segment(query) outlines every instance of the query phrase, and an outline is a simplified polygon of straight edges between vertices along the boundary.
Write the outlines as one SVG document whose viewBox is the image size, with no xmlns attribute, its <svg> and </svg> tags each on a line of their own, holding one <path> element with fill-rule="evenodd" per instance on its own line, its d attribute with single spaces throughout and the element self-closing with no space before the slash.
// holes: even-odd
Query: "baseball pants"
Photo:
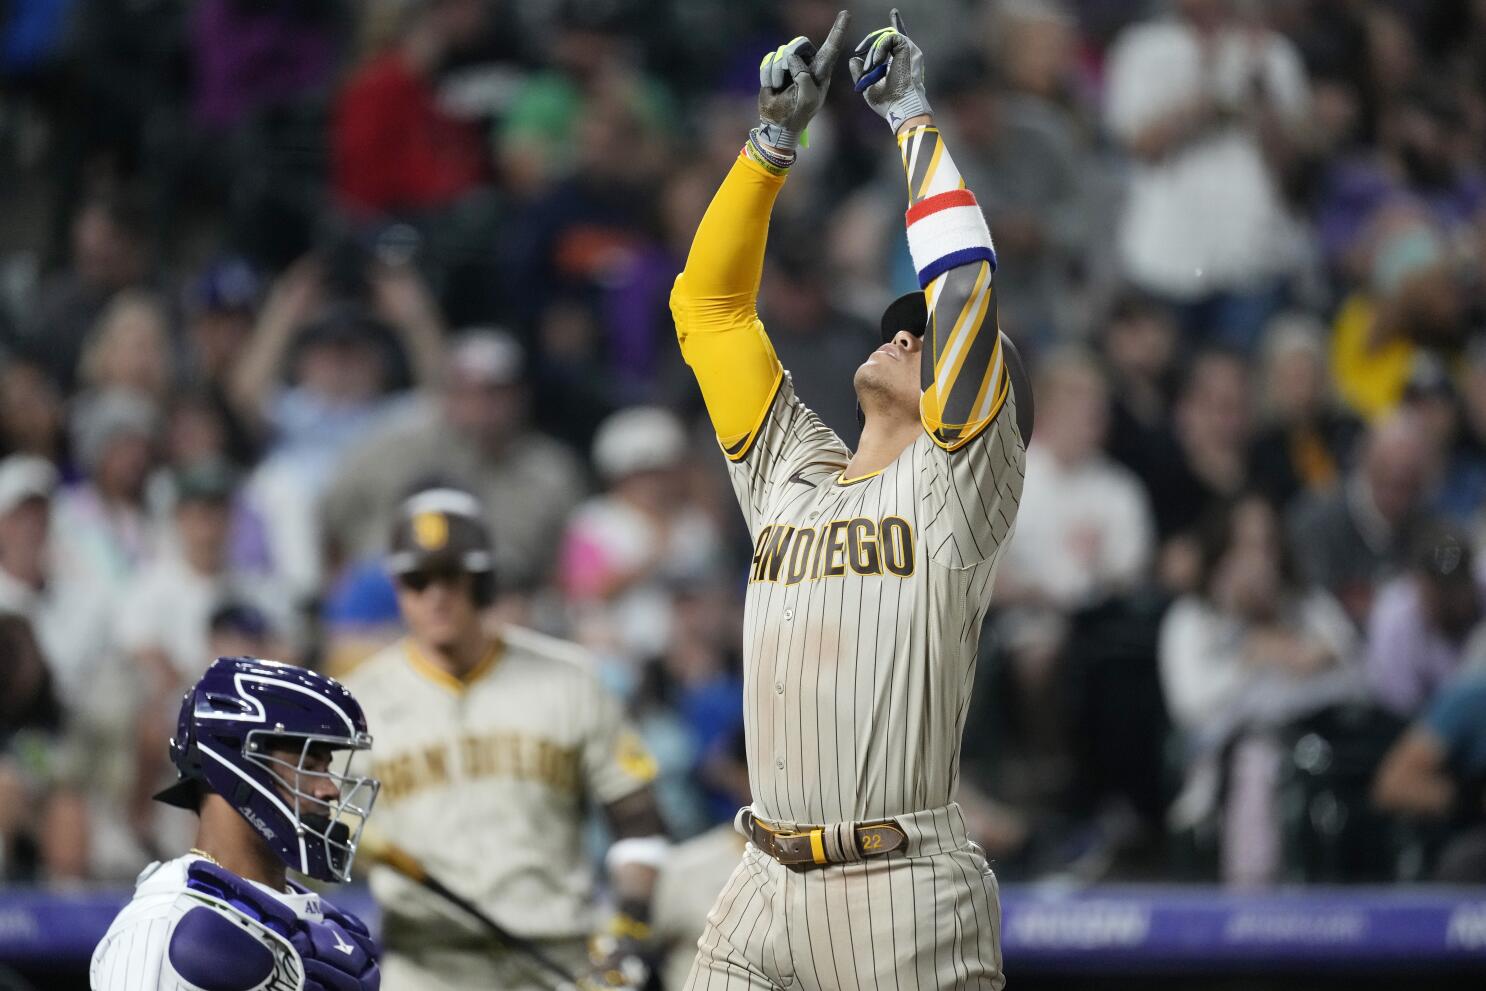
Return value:
<svg viewBox="0 0 1486 991">
<path fill-rule="evenodd" d="M 687 991 L 851 991 L 855 989 L 1002 989 L 1004 985 L 1000 947 L 1000 911 L 997 881 L 979 848 L 968 841 L 958 805 L 896 818 L 910 839 L 906 853 L 798 872 L 780 864 L 750 843 L 709 915 L 686 986 Z"/>
</svg>

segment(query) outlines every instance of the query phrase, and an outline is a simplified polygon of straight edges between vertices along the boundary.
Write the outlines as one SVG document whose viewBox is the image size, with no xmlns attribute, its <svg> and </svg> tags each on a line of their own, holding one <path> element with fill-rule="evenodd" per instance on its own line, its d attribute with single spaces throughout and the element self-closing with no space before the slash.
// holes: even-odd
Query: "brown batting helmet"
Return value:
<svg viewBox="0 0 1486 991">
<path fill-rule="evenodd" d="M 435 488 L 416 493 L 400 506 L 392 534 L 386 567 L 395 577 L 421 571 L 463 572 L 475 576 L 476 599 L 484 605 L 493 598 L 495 577 L 493 541 L 479 501 L 468 493 L 450 488 Z"/>
</svg>

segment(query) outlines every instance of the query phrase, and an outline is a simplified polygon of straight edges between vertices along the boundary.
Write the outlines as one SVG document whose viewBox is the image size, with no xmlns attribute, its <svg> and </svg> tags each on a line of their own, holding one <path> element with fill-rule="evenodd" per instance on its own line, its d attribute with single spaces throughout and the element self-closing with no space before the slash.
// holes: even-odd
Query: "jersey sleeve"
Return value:
<svg viewBox="0 0 1486 991">
<path fill-rule="evenodd" d="M 1016 425 L 1014 392 L 1005 398 L 1005 411 L 965 444 L 950 452 L 926 435 L 915 444 L 921 482 L 920 489 L 924 553 L 930 561 L 950 567 L 968 568 L 996 558 L 1009 542 L 1022 492 L 1025 472 L 1025 447 Z"/>
<path fill-rule="evenodd" d="M 607 805 L 620 800 L 651 784 L 657 776 L 658 766 L 638 733 L 625 717 L 620 702 L 593 677 L 587 678 L 588 706 L 588 723 L 582 747 L 582 771 L 587 794 L 599 804 Z"/>
<path fill-rule="evenodd" d="M 728 458 L 729 477 L 750 533 L 754 533 L 767 518 L 771 502 L 796 480 L 802 493 L 808 491 L 817 474 L 836 474 L 846 467 L 850 456 L 843 442 L 818 416 L 797 398 L 790 375 L 784 373 L 748 449 L 738 458 Z"/>
<path fill-rule="evenodd" d="M 109 933 L 95 950 L 90 967 L 90 988 L 94 991 L 190 991 L 162 968 L 174 921 L 166 916 L 141 920 L 135 924 Z"/>
</svg>

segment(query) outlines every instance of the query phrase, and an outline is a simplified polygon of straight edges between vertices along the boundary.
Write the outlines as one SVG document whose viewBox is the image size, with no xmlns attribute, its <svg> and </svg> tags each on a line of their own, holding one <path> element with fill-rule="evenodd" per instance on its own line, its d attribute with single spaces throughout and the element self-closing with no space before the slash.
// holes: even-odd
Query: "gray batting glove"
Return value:
<svg viewBox="0 0 1486 991">
<path fill-rule="evenodd" d="M 800 143 L 806 128 L 821 107 L 829 88 L 831 74 L 841 51 L 843 34 L 850 20 L 850 12 L 841 10 L 819 50 L 805 37 L 798 37 L 765 56 L 760 64 L 760 90 L 758 102 L 760 119 L 759 139 L 775 149 L 792 153 Z"/>
<path fill-rule="evenodd" d="M 856 48 L 848 64 L 856 91 L 862 93 L 867 104 L 886 120 L 895 134 L 904 121 L 914 117 L 933 113 L 926 96 L 923 52 L 906 34 L 898 11 L 895 7 L 890 14 L 891 26 L 869 33 Z"/>
</svg>

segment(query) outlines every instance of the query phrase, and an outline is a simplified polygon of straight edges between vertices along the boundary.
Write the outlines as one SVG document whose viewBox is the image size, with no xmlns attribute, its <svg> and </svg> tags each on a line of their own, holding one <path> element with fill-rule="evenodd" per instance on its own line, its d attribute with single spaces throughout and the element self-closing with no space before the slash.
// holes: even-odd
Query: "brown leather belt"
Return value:
<svg viewBox="0 0 1486 991">
<path fill-rule="evenodd" d="M 785 830 L 771 825 L 755 817 L 751 811 L 744 809 L 740 815 L 740 823 L 746 836 L 762 851 L 783 865 L 797 871 L 809 870 L 835 864 L 845 864 L 885 855 L 904 848 L 908 839 L 903 829 L 893 820 L 840 824 Z"/>
</svg>

